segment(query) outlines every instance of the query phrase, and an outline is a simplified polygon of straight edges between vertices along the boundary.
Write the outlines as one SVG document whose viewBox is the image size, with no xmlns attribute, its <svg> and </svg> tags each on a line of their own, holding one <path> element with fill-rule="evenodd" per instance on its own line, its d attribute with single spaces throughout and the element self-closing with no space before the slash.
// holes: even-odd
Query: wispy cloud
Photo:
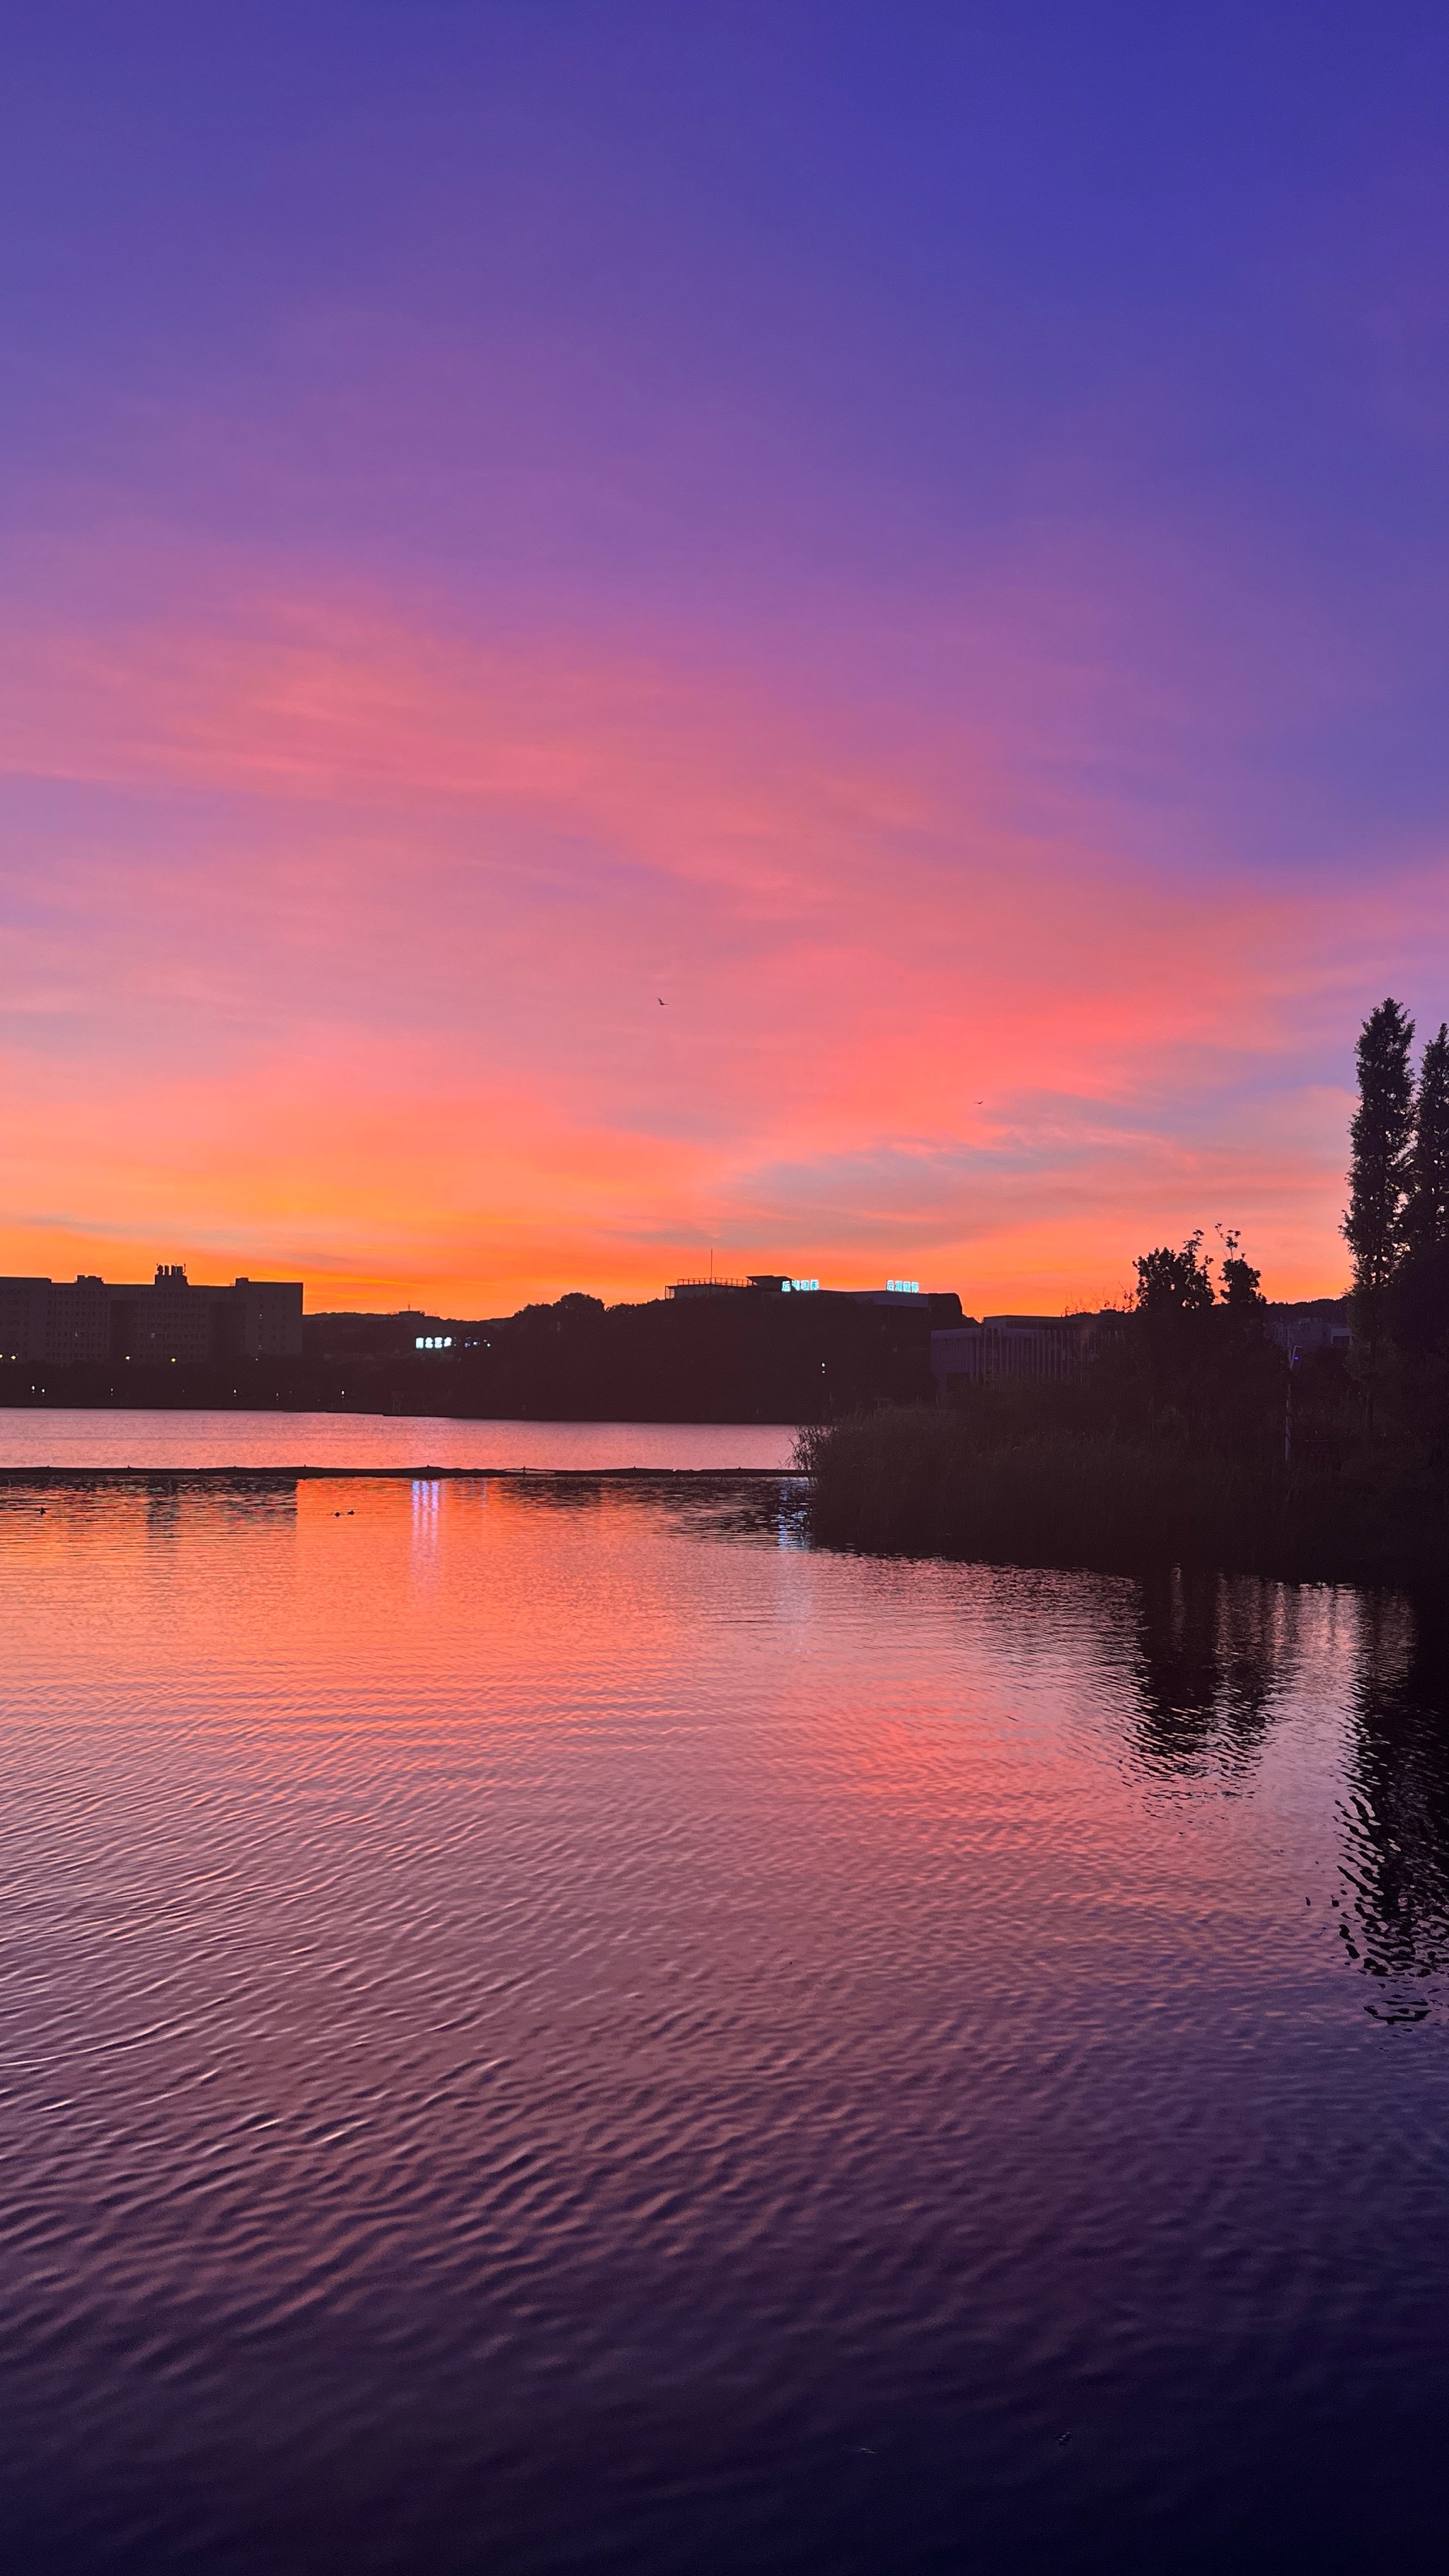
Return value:
<svg viewBox="0 0 1449 2576">
<path fill-rule="evenodd" d="M 1124 856 L 1101 792 L 1020 822 L 1019 738 L 869 721 L 724 669 L 710 675 L 569 638 L 505 645 L 322 596 L 233 607 L 206 620 L 13 632 L 0 650 L 0 759 L 12 825 L 0 948 L 7 1264 L 64 1268 L 116 1243 L 306 1269 L 318 1294 L 485 1305 L 574 1283 L 643 1294 L 705 1241 L 847 1277 L 908 1265 L 989 1304 L 1047 1301 L 1120 1276 L 1138 1243 L 1220 1214 L 1252 1223 L 1252 1249 L 1285 1288 L 1333 1285 L 1343 1106 L 1338 1069 L 1360 1000 L 1427 940 L 1443 959 L 1439 869 L 1400 874 L 1388 937 L 1382 892 L 1335 880 L 1312 898 L 1223 864 L 1207 883 Z"/>
</svg>

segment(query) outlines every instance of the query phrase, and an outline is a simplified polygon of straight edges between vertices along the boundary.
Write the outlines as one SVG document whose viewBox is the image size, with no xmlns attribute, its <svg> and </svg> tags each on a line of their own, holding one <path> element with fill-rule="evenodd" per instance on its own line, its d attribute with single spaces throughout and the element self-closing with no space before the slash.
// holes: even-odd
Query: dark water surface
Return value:
<svg viewBox="0 0 1449 2576">
<path fill-rule="evenodd" d="M 482 1482 L 0 1495 L 0 2044 L 0 2554 L 7 2569 L 167 2571 L 909 2571 L 1439 2568 L 1449 2541 L 1449 1732 L 1441 1639 L 1403 1603 L 1236 1580 L 1156 1583 L 815 1555 L 728 1489 Z"/>
</svg>

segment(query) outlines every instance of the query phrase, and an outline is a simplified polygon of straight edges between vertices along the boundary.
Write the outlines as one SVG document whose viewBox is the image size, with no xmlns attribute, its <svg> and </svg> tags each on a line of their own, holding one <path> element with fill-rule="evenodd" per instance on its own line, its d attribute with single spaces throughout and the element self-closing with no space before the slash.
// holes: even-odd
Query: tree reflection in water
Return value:
<svg viewBox="0 0 1449 2576">
<path fill-rule="evenodd" d="M 1150 1771 L 1196 1779 L 1210 1770 L 1242 1775 L 1253 1765 L 1268 1729 L 1271 1699 L 1288 1675 L 1297 1644 L 1298 1599 L 1289 1586 L 1207 1571 L 1174 1569 L 1148 1575 L 1142 1582 L 1135 1658 L 1139 1701 L 1139 1753 Z"/>
<path fill-rule="evenodd" d="M 1373 1985 L 1367 2011 L 1388 2022 L 1420 2021 L 1428 2015 L 1437 1982 L 1449 1969 L 1449 1610 L 1387 1593 L 1338 1596 L 1352 1658 L 1341 1810 L 1344 1837 L 1341 1892 L 1336 1906 L 1345 1955 Z M 1156 1777 L 1246 1784 L 1267 1736 L 1275 1706 L 1306 1680 L 1314 1658 L 1299 1658 L 1307 1627 L 1321 1617 L 1323 1595 L 1289 1586 L 1206 1572 L 1172 1570 L 1142 1581 L 1135 1640 L 1138 1757 Z"/>
<path fill-rule="evenodd" d="M 1359 1666 L 1354 1693 L 1354 1732 L 1346 1785 L 1345 1944 L 1381 1988 L 1368 2010 L 1389 2021 L 1423 2020 L 1430 2007 L 1429 1981 L 1449 1967 L 1449 1623 L 1442 1605 L 1371 1596 L 1364 1600 Z"/>
</svg>

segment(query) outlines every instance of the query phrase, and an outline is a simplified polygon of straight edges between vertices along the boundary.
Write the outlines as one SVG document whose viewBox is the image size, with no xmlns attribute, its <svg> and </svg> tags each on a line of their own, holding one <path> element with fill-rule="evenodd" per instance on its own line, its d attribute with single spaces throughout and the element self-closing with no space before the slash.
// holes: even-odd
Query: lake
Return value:
<svg viewBox="0 0 1449 2576">
<path fill-rule="evenodd" d="M 189 1470 L 229 1466 L 482 1470 L 673 1470 L 783 1468 L 789 1464 L 796 1434 L 790 1426 L 534 1421 L 364 1414 L 102 1408 L 0 1407 L 0 1469 L 50 1466 Z"/>
<path fill-rule="evenodd" d="M 254 2576 L 665 2571 L 1354 2570 L 1440 2566 L 1449 2534 L 1439 2447 L 1449 2398 L 1449 1703 L 1443 1630 L 1400 1600 L 1235 1580 L 1130 1579 L 833 1556 L 805 1545 L 790 1481 L 544 1476 L 0 1491 L 3 1963 L 0 2470 L 7 2568 Z"/>
</svg>

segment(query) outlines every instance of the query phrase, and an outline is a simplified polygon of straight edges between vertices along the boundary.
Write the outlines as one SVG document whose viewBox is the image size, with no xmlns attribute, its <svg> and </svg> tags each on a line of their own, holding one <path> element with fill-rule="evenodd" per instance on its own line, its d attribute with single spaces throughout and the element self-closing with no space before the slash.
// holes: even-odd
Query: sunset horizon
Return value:
<svg viewBox="0 0 1449 2576">
<path fill-rule="evenodd" d="M 1347 0 L 512 0 L 52 0 L 0 20 L 0 2247 L 0 2492 L 7 2576 L 1361 2576 L 1444 2566 L 1449 2212 L 1449 14 Z"/>
<path fill-rule="evenodd" d="M 1326 56 L 1286 185 L 1273 137 L 1299 61 L 1276 22 L 1234 12 L 1235 35 L 1137 26 L 1125 57 L 1067 18 L 1040 49 L 917 9 L 900 22 L 730 8 L 686 31 L 658 12 L 438 10 L 410 31 L 384 11 L 282 13 L 260 51 L 163 9 L 136 38 L 31 27 L 15 48 L 8 165 L 36 250 L 16 271 L 0 546 L 0 810 L 5 828 L 0 1269 L 61 1275 L 155 1255 L 304 1276 L 310 1301 L 487 1311 L 569 1290 L 645 1296 L 709 1251 L 741 1270 L 800 1259 L 849 1281 L 907 1267 L 988 1306 L 1054 1309 L 1122 1293 L 1144 1246 L 1233 1226 L 1279 1297 L 1337 1293 L 1354 1030 L 1385 990 L 1427 1026 L 1449 977 L 1449 789 L 1432 680 L 1444 516 L 1437 474 L 1437 309 L 1416 230 L 1435 149 L 1400 71 L 1366 61 L 1346 88 Z"/>
</svg>

